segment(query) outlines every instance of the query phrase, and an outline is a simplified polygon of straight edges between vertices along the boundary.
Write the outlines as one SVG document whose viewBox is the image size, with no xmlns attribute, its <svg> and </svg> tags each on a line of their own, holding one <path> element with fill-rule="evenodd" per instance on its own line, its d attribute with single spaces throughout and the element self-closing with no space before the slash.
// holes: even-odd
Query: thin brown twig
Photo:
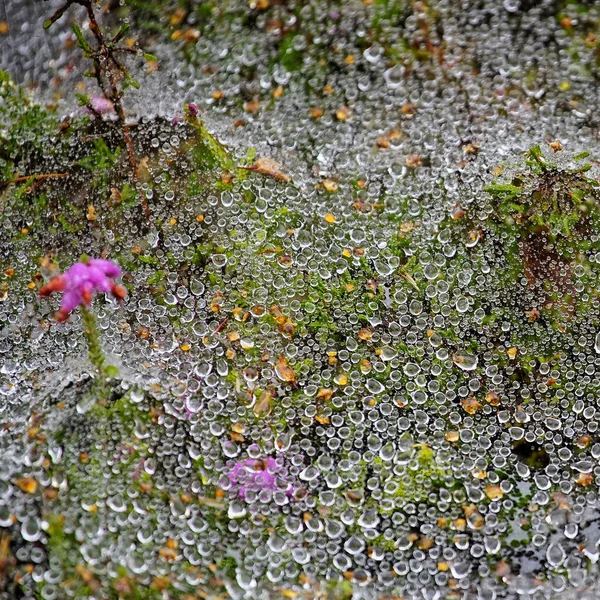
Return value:
<svg viewBox="0 0 600 600">
<path fill-rule="evenodd" d="M 54 173 L 52 174 L 37 174 L 17 177 L 4 182 L 0 182 L 0 192 L 4 192 L 10 185 L 25 181 L 34 180 L 34 182 L 25 189 L 25 193 L 27 194 L 42 184 L 45 179 L 54 178 L 68 177 L 70 173 Z"/>
<path fill-rule="evenodd" d="M 31 179 L 40 179 L 55 178 L 68 177 L 71 173 L 51 173 L 47 174 L 37 174 L 21 176 L 12 179 L 4 183 L 4 185 L 8 185 Z"/>
<path fill-rule="evenodd" d="M 109 67 L 104 69 L 111 88 L 110 93 L 106 90 L 105 83 L 102 77 L 102 64 L 99 56 L 94 57 L 96 79 L 103 93 L 112 103 L 122 128 L 131 168 L 136 182 L 141 203 L 144 209 L 146 218 L 150 221 L 150 210 L 146 199 L 139 189 L 139 183 L 137 175 L 137 163 L 130 131 L 122 103 L 122 91 L 118 84 L 114 71 Z M 87 10 L 90 30 L 94 35 L 98 44 L 98 54 L 107 58 L 125 75 L 126 70 L 113 55 L 113 48 L 107 44 L 96 19 L 91 0 L 77 0 L 80 4 L 83 3 Z"/>
<path fill-rule="evenodd" d="M 218 326 L 215 330 L 214 333 L 216 333 L 220 332 L 227 323 L 228 321 L 228 317 L 226 317 Z"/>
</svg>

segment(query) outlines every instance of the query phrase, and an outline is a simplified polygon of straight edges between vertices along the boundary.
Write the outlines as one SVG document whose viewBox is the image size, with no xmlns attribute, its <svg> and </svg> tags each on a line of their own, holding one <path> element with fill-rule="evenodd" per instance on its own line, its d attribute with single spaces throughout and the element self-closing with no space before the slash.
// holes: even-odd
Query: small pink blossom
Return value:
<svg viewBox="0 0 600 600">
<path fill-rule="evenodd" d="M 285 491 L 286 495 L 291 496 L 294 491 L 293 486 L 285 480 L 287 475 L 287 471 L 278 465 L 277 461 L 271 457 L 264 459 L 248 459 L 236 462 L 232 469 L 228 472 L 228 477 L 233 487 L 237 487 L 239 497 L 243 499 L 249 490 L 260 491 L 265 489 L 273 492 L 280 490 Z"/>
<path fill-rule="evenodd" d="M 101 115 L 110 112 L 114 110 L 114 106 L 111 100 L 102 96 L 91 96 L 89 99 L 89 104 L 92 110 L 91 111 L 88 107 L 86 111 L 90 113 L 94 112 Z"/>
<path fill-rule="evenodd" d="M 121 268 L 111 261 L 103 259 L 90 259 L 85 262 L 80 262 L 73 265 L 64 273 L 53 277 L 40 291 L 40 296 L 48 296 L 57 291 L 63 291 L 64 295 L 56 319 L 60 322 L 65 321 L 76 307 L 82 304 L 86 306 L 90 305 L 95 293 L 101 292 L 110 294 L 118 300 L 124 299 L 126 295 L 126 289 L 112 280 L 121 274 Z"/>
</svg>

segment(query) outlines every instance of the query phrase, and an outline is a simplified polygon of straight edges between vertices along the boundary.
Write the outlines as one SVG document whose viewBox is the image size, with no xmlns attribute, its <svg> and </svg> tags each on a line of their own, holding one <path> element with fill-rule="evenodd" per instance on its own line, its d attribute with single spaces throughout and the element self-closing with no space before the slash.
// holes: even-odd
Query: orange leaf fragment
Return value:
<svg viewBox="0 0 600 600">
<path fill-rule="evenodd" d="M 576 480 L 577 484 L 583 487 L 587 487 L 591 485 L 593 483 L 594 479 L 592 474 L 590 473 L 581 473 Z"/>
<path fill-rule="evenodd" d="M 260 158 L 255 161 L 253 165 L 249 167 L 238 167 L 241 169 L 252 171 L 265 175 L 270 176 L 282 181 L 288 182 L 290 181 L 290 177 L 283 173 L 279 164 L 274 160 L 270 158 Z"/>
<path fill-rule="evenodd" d="M 358 332 L 358 338 L 364 341 L 370 341 L 372 337 L 372 331 L 366 328 L 361 328 Z"/>
<path fill-rule="evenodd" d="M 262 393 L 257 403 L 254 405 L 253 410 L 255 416 L 259 417 L 264 416 L 268 416 L 271 411 L 271 402 L 273 395 L 270 390 L 266 390 L 262 392 Z"/>
<path fill-rule="evenodd" d="M 275 372 L 277 376 L 281 381 L 288 382 L 295 382 L 296 378 L 295 374 L 293 370 L 288 364 L 286 359 L 282 356 L 280 356 L 275 366 Z"/>
<path fill-rule="evenodd" d="M 504 493 L 499 485 L 489 485 L 484 490 L 486 494 L 490 500 L 495 500 L 503 498 Z"/>
<path fill-rule="evenodd" d="M 37 491 L 38 483 L 35 479 L 31 478 L 20 478 L 15 481 L 16 485 L 24 492 L 28 494 L 33 494 Z"/>
<path fill-rule="evenodd" d="M 469 397 L 461 401 L 461 405 L 468 414 L 475 414 L 480 407 L 481 407 L 481 403 L 474 397 Z"/>
<path fill-rule="evenodd" d="M 345 121 L 348 117 L 350 115 L 350 111 L 348 107 L 342 106 L 336 112 L 336 118 L 340 121 Z"/>
</svg>

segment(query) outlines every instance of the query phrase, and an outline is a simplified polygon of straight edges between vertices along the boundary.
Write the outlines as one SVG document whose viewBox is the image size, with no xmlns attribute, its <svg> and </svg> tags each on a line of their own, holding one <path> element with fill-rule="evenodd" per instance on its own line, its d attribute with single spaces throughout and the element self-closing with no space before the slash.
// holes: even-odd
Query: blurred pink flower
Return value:
<svg viewBox="0 0 600 600">
<path fill-rule="evenodd" d="M 40 296 L 48 296 L 55 292 L 63 291 L 64 295 L 56 317 L 59 322 L 65 321 L 76 307 L 82 304 L 86 306 L 90 305 L 94 294 L 98 292 L 109 293 L 118 300 L 124 299 L 126 295 L 126 289 L 112 280 L 121 274 L 121 268 L 111 261 L 103 259 L 90 259 L 86 262 L 80 262 L 75 264 L 62 274 L 53 277 L 40 291 Z"/>
<path fill-rule="evenodd" d="M 90 105 L 93 110 L 86 109 L 88 113 L 94 112 L 101 115 L 114 110 L 113 102 L 107 98 L 103 96 L 91 96 L 89 99 Z"/>
</svg>

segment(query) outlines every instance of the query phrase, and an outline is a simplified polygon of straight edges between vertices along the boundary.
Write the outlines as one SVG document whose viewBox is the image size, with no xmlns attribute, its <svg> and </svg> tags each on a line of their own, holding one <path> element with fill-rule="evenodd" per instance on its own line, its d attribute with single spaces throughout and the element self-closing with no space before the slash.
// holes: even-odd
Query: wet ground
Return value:
<svg viewBox="0 0 600 600">
<path fill-rule="evenodd" d="M 597 376 L 600 352 L 598 307 L 598 80 L 600 70 L 598 6 L 584 2 L 241 2 L 143 3 L 132 0 L 103 12 L 103 25 L 116 29 L 123 18 L 158 63 L 130 61 L 142 87 L 125 95 L 138 160 L 137 183 L 152 211 L 149 222 L 142 213 L 111 116 L 82 125 L 74 91 L 96 93 L 76 48 L 68 19 L 85 24 L 83 9 L 75 8 L 45 34 L 41 25 L 59 4 L 9 1 L 0 8 L 9 31 L 0 36 L 0 66 L 56 111 L 18 130 L 20 103 L 5 83 L 1 108 L 16 148 L 34 146 L 10 176 L 54 172 L 69 175 L 31 189 L 32 180 L 2 191 L 0 321 L 0 598 L 196 598 L 597 598 L 599 583 Z M 106 255 L 120 264 L 129 293 L 124 305 L 98 299 L 94 306 L 108 360 L 119 375 L 101 383 L 89 363 L 79 315 L 60 325 L 51 318 L 58 302 L 37 298 L 42 283 L 83 255 Z M 198 104 L 200 121 L 171 124 L 189 101 Z M 60 129 L 55 121 L 69 113 L 74 125 Z"/>
</svg>

